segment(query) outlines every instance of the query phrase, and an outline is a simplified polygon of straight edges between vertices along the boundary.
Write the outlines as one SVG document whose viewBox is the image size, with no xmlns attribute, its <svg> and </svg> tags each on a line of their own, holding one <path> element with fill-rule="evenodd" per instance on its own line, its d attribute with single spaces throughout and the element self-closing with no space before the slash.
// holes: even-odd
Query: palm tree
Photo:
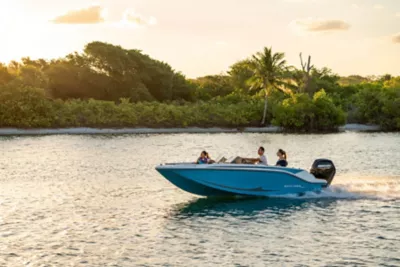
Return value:
<svg viewBox="0 0 400 267">
<path fill-rule="evenodd" d="M 248 81 L 250 86 L 250 90 L 259 90 L 264 92 L 265 96 L 265 100 L 263 116 L 261 123 L 263 126 L 265 123 L 268 104 L 268 97 L 273 90 L 279 90 L 287 93 L 291 91 L 288 88 L 289 83 L 288 82 L 289 79 L 288 74 L 288 68 L 286 65 L 286 61 L 284 58 L 284 53 L 273 53 L 271 48 L 264 47 L 263 52 L 258 52 L 250 58 L 249 66 L 253 73 L 253 75 Z"/>
</svg>

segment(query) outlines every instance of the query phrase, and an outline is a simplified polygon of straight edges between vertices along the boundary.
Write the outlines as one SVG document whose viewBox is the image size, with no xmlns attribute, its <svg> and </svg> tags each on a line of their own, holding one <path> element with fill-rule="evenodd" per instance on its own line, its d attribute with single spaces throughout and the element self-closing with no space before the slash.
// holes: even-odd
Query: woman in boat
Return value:
<svg viewBox="0 0 400 267">
<path fill-rule="evenodd" d="M 279 158 L 276 164 L 276 166 L 286 167 L 288 164 L 287 159 L 287 155 L 285 151 L 281 149 L 279 149 L 277 153 L 278 158 Z"/>
<path fill-rule="evenodd" d="M 210 159 L 209 155 L 206 151 L 202 151 L 200 156 L 197 161 L 197 164 L 206 164 L 213 163 L 214 161 Z"/>
</svg>

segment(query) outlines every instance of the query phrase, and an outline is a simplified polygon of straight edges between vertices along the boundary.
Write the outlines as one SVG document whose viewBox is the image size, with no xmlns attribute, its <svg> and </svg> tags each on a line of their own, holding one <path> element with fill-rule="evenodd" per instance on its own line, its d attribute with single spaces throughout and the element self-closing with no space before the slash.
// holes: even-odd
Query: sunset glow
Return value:
<svg viewBox="0 0 400 267">
<path fill-rule="evenodd" d="M 285 52 L 288 62 L 293 65 L 299 65 L 298 53 L 311 54 L 316 66 L 328 66 L 341 75 L 359 74 L 364 75 L 389 73 L 399 75 L 398 63 L 400 56 L 400 1 L 396 0 L 323 0 L 319 1 L 303 0 L 256 0 L 244 1 L 222 0 L 217 1 L 147 0 L 128 1 L 124 0 L 102 0 L 95 2 L 84 0 L 59 1 L 56 6 L 52 0 L 16 0 L 6 2 L 0 10 L 0 35 L 5 41 L 0 42 L 0 61 L 5 62 L 27 56 L 34 58 L 58 58 L 74 51 L 81 51 L 86 43 L 96 40 L 142 50 L 153 57 L 167 62 L 190 77 L 223 72 L 237 60 L 247 57 L 264 46 L 271 46 L 277 51 Z"/>
</svg>

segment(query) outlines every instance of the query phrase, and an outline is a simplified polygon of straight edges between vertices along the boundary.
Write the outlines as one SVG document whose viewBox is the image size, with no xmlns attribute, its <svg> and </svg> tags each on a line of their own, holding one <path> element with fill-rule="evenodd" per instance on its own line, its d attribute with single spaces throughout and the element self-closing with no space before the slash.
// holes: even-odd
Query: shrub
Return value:
<svg viewBox="0 0 400 267">
<path fill-rule="evenodd" d="M 329 131 L 336 130 L 341 125 L 345 123 L 345 113 L 339 108 L 335 106 L 331 98 L 327 96 L 324 90 L 321 90 L 314 95 L 313 100 L 306 94 L 295 94 L 277 105 L 274 111 L 274 115 L 273 124 L 279 126 L 280 126 L 289 131 Z"/>
<path fill-rule="evenodd" d="M 358 109 L 357 114 L 360 122 L 365 123 L 371 123 L 380 125 L 385 130 L 400 130 L 400 78 L 394 78 L 387 81 L 382 85 L 378 84 L 372 87 L 367 87 L 362 90 L 360 90 L 356 96 L 356 105 Z"/>
<path fill-rule="evenodd" d="M 93 99 L 85 100 L 74 99 L 65 101 L 59 99 L 55 100 L 47 98 L 43 89 L 22 86 L 12 89 L 8 87 L 0 88 L 0 100 L 2 104 L 0 108 L 0 127 L 36 128 L 49 127 L 187 127 L 191 126 L 206 127 L 240 127 L 250 125 L 256 125 L 261 118 L 262 102 L 258 99 L 245 99 L 241 101 L 217 100 L 193 103 L 187 102 L 169 104 L 157 102 L 144 102 L 132 103 L 127 99 L 121 99 L 118 103 Z"/>
<path fill-rule="evenodd" d="M 52 102 L 46 98 L 44 90 L 36 88 L 21 86 L 23 87 L 11 88 L 7 86 L 5 87 L 0 87 L 0 127 L 18 127 L 22 128 L 41 127 L 51 127 L 53 123 L 53 109 Z"/>
</svg>

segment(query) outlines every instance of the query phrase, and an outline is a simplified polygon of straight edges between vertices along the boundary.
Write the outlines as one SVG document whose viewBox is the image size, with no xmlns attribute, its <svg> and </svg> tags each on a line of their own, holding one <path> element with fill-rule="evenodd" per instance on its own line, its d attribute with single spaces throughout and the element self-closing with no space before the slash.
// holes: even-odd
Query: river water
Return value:
<svg viewBox="0 0 400 267">
<path fill-rule="evenodd" d="M 316 135 L 254 134 L 184 134 L 162 135 L 65 135 L 0 138 L 0 266 L 400 266 L 400 134 L 392 133 L 347 133 Z M 281 198 L 213 200 L 197 197 L 177 189 L 154 170 L 155 165 L 164 162 L 193 161 L 204 148 L 213 156 L 255 156 L 259 145 L 265 146 L 270 163 L 276 160 L 275 152 L 279 147 L 287 150 L 291 166 L 308 169 L 316 158 L 327 157 L 333 160 L 337 168 L 337 174 L 330 189 L 320 194 L 307 194 L 301 197 L 287 196 Z"/>
</svg>

